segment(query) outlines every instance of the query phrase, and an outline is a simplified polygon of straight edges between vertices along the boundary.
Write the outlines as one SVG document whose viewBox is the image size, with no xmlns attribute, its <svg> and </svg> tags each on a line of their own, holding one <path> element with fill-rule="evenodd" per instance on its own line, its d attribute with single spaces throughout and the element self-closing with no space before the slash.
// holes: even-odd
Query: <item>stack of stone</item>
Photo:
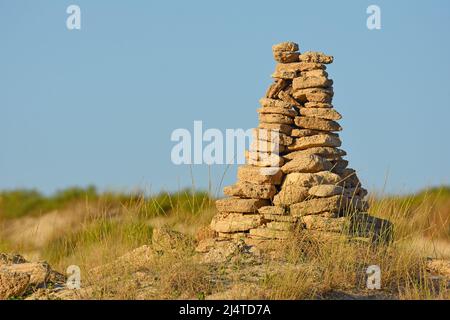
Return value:
<svg viewBox="0 0 450 320">
<path fill-rule="evenodd" d="M 298 44 L 285 42 L 273 46 L 273 55 L 277 63 L 273 75 L 274 81 L 260 101 L 261 107 L 257 110 L 259 114 L 259 126 L 255 130 L 253 142 L 246 154 L 247 164 L 238 168 L 238 180 L 236 184 L 225 188 L 224 192 L 229 198 L 218 200 L 216 206 L 219 212 L 213 219 L 211 227 L 221 239 L 242 238 L 248 242 L 265 240 L 284 239 L 292 236 L 292 232 L 308 232 L 314 234 L 327 236 L 346 233 L 366 237 L 377 235 L 387 222 L 368 216 L 365 212 L 369 208 L 364 198 L 367 192 L 361 185 L 355 171 L 348 167 L 348 161 L 343 159 L 346 154 L 345 150 L 340 149 L 341 143 L 338 133 L 342 128 L 336 121 L 341 119 L 341 115 L 332 107 L 333 83 L 326 71 L 326 65 L 333 62 L 333 57 L 319 52 L 307 52 L 300 54 Z"/>
</svg>

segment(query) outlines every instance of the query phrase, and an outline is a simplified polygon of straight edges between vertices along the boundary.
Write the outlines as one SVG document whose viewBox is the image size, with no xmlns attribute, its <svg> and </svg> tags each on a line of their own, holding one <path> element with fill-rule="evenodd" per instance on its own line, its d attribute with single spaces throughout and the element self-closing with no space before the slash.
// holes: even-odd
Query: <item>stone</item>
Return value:
<svg viewBox="0 0 450 320">
<path fill-rule="evenodd" d="M 325 87 L 330 87 L 333 85 L 333 81 L 324 77 L 307 77 L 303 75 L 301 76 L 293 79 L 292 86 L 294 91 L 300 89 L 322 87 L 327 88 Z"/>
<path fill-rule="evenodd" d="M 261 168 L 253 166 L 245 165 L 247 166 L 240 166 L 238 169 L 238 179 L 241 181 L 245 181 L 257 184 L 270 184 L 277 185 L 281 184 L 282 179 L 283 175 L 281 169 L 267 168 Z"/>
<path fill-rule="evenodd" d="M 290 125 L 294 123 L 294 120 L 292 116 L 287 116 L 282 114 L 268 113 L 261 113 L 259 116 L 259 121 L 264 123 L 268 123 L 283 124 Z"/>
<path fill-rule="evenodd" d="M 333 108 L 333 105 L 329 103 L 311 102 L 306 102 L 303 106 L 306 108 Z"/>
<path fill-rule="evenodd" d="M 334 173 L 327 171 L 323 171 L 316 173 L 303 173 L 295 172 L 287 174 L 282 185 L 282 189 L 292 185 L 292 186 L 297 187 L 311 187 L 315 185 L 328 184 L 335 184 L 341 182 L 341 177 Z"/>
<path fill-rule="evenodd" d="M 329 108 L 300 108 L 300 114 L 301 116 L 310 117 L 315 117 L 330 120 L 339 120 L 342 118 L 341 114 L 336 111 L 336 110 Z"/>
<path fill-rule="evenodd" d="M 317 130 L 313 129 L 293 129 L 291 133 L 291 137 L 296 137 L 298 138 L 311 136 L 316 135 L 322 135 L 320 134 L 328 135 L 336 137 L 338 137 L 340 136 L 336 133 L 328 131 Z"/>
<path fill-rule="evenodd" d="M 201 263 L 223 263 L 230 260 L 234 256 L 242 252 L 244 248 L 240 242 L 232 241 L 227 241 L 216 239 L 206 239 L 201 241 L 198 245 L 196 249 L 197 252 L 201 253 L 200 260 Z"/>
<path fill-rule="evenodd" d="M 272 50 L 273 52 L 284 51 L 298 51 L 299 49 L 299 47 L 297 43 L 291 42 L 283 42 L 272 46 Z"/>
<path fill-rule="evenodd" d="M 11 273 L 16 273 L 25 274 L 29 275 L 29 280 L 28 284 L 31 286 L 37 286 L 44 285 L 48 280 L 50 276 L 51 270 L 50 266 L 45 262 L 26 262 L 18 264 L 12 264 L 7 266 L 3 266 L 1 270 L 7 271 Z"/>
<path fill-rule="evenodd" d="M 285 222 L 273 221 L 275 222 L 270 222 L 266 224 L 266 226 L 268 229 L 284 231 L 291 231 L 295 228 L 295 224 L 293 224 L 289 222 Z"/>
<path fill-rule="evenodd" d="M 273 205 L 271 206 L 265 206 L 258 209 L 258 212 L 263 215 L 267 214 L 268 215 L 285 215 L 286 213 L 286 209 L 283 207 L 277 206 L 273 206 Z"/>
<path fill-rule="evenodd" d="M 328 78 L 328 74 L 325 70 L 321 69 L 314 69 L 316 70 L 304 71 L 301 73 L 301 77 L 323 77 Z"/>
<path fill-rule="evenodd" d="M 288 146 L 288 151 L 295 151 L 302 150 L 314 147 L 341 147 L 341 141 L 338 137 L 330 135 L 320 134 L 321 135 L 316 135 L 304 137 L 299 138 L 295 139 L 294 143 Z"/>
<path fill-rule="evenodd" d="M 301 105 L 298 101 L 293 98 L 290 94 L 283 90 L 278 93 L 278 98 L 283 101 L 293 106 L 300 107 Z"/>
<path fill-rule="evenodd" d="M 254 229 L 251 229 L 249 233 L 251 237 L 255 238 L 276 239 L 287 239 L 291 237 L 292 233 L 288 231 L 275 230 L 267 228 L 258 228 Z"/>
<path fill-rule="evenodd" d="M 332 168 L 332 164 L 326 159 L 316 155 L 304 155 L 295 158 L 286 164 L 282 166 L 281 170 L 285 173 L 299 172 L 302 173 L 313 173 L 330 170 Z"/>
<path fill-rule="evenodd" d="M 349 164 L 348 160 L 340 159 L 335 160 L 331 161 L 332 165 L 332 167 L 331 171 L 341 171 L 347 168 L 348 164 Z"/>
<path fill-rule="evenodd" d="M 332 196 L 334 197 L 312 199 L 303 201 L 304 202 L 297 203 L 290 206 L 290 213 L 294 216 L 299 216 L 317 214 L 324 212 L 339 212 L 342 207 L 342 196 Z"/>
<path fill-rule="evenodd" d="M 344 193 L 344 188 L 340 186 L 329 184 L 322 184 L 324 185 L 319 185 L 311 187 L 308 191 L 309 195 L 316 197 L 329 197 L 337 195 L 343 195 Z"/>
<path fill-rule="evenodd" d="M 322 64 L 302 62 L 296 63 L 276 63 L 275 71 L 272 75 L 273 78 L 286 79 L 293 79 L 299 77 L 303 71 L 308 71 L 318 69 L 325 69 L 325 66 Z"/>
<path fill-rule="evenodd" d="M 287 51 L 274 51 L 273 54 L 274 59 L 278 62 L 283 63 L 299 62 L 299 57 L 300 53 L 299 52 Z"/>
<path fill-rule="evenodd" d="M 290 215 L 285 215 L 267 214 L 263 214 L 263 216 L 264 220 L 273 221 L 286 222 L 293 223 L 297 223 L 298 219 L 299 219 L 298 217 L 294 217 Z"/>
<path fill-rule="evenodd" d="M 329 64 L 333 62 L 333 56 L 325 55 L 324 53 L 320 52 L 314 52 L 308 51 L 300 55 L 299 60 L 301 61 L 318 63 Z"/>
<path fill-rule="evenodd" d="M 267 141 L 271 142 L 278 143 L 285 146 L 289 145 L 293 143 L 293 141 L 292 137 L 278 131 L 273 130 L 259 129 L 254 129 L 253 134 L 253 141 Z"/>
<path fill-rule="evenodd" d="M 290 134 L 292 130 L 292 126 L 284 124 L 270 123 L 259 123 L 258 129 L 264 129 L 278 131 L 287 135 L 291 135 Z"/>
<path fill-rule="evenodd" d="M 277 206 L 286 207 L 288 207 L 293 204 L 296 203 L 300 202 L 304 200 L 309 196 L 308 192 L 308 188 L 304 187 L 300 187 L 286 186 L 287 187 L 281 189 L 279 193 L 275 195 L 273 199 L 273 203 Z"/>
<path fill-rule="evenodd" d="M 173 251 L 178 249 L 180 244 L 185 243 L 185 244 L 189 242 L 189 238 L 184 234 L 180 232 L 171 229 L 167 227 L 162 227 L 160 228 L 154 228 L 152 234 L 152 246 L 154 250 L 159 251 Z"/>
<path fill-rule="evenodd" d="M 329 232 L 344 232 L 350 229 L 350 218 L 346 217 L 332 218 L 320 215 L 308 215 L 301 217 L 301 222 L 305 225 L 306 229 L 326 231 Z"/>
<path fill-rule="evenodd" d="M 293 105 L 284 101 L 276 99 L 262 98 L 259 101 L 259 102 L 262 107 L 273 108 L 280 108 L 291 109 Z"/>
<path fill-rule="evenodd" d="M 215 202 L 217 210 L 220 212 L 233 213 L 235 212 L 240 213 L 255 213 L 260 207 L 268 205 L 269 201 L 261 199 L 242 199 L 233 197 L 231 198 L 227 198 L 218 200 Z"/>
<path fill-rule="evenodd" d="M 358 178 L 355 170 L 350 168 L 345 168 L 347 169 L 340 170 L 336 170 L 335 173 L 338 174 L 341 178 L 341 180 L 339 184 L 340 185 L 347 187 L 356 187 L 361 185 L 361 184 Z"/>
<path fill-rule="evenodd" d="M 211 225 L 211 229 L 217 232 L 224 233 L 230 233 L 247 231 L 253 228 L 259 227 L 262 223 L 262 219 L 261 215 L 257 214 L 238 214 L 232 213 L 225 216 L 215 216 L 212 220 Z"/>
<path fill-rule="evenodd" d="M 249 147 L 249 151 L 252 152 L 272 153 L 277 155 L 286 150 L 286 146 L 285 146 L 277 141 L 271 141 L 257 140 L 253 140 Z"/>
<path fill-rule="evenodd" d="M 281 167 L 285 162 L 284 158 L 277 154 L 278 153 L 257 152 L 248 152 L 247 150 L 246 155 L 247 164 L 259 167 Z"/>
<path fill-rule="evenodd" d="M 244 232 L 240 232 L 224 233 L 219 232 L 218 235 L 219 238 L 226 239 L 242 239 L 247 237 L 248 233 Z"/>
<path fill-rule="evenodd" d="M 313 117 L 296 117 L 295 120 L 295 124 L 301 128 L 312 129 L 326 131 L 341 131 L 342 129 L 340 125 L 336 122 L 331 120 L 327 120 Z"/>
<path fill-rule="evenodd" d="M 374 242 L 382 242 L 387 243 L 392 240 L 393 231 L 393 227 L 392 223 L 387 220 L 375 217 L 363 212 L 359 212 L 350 216 L 351 220 L 350 231 L 353 236 L 364 237 L 368 237 Z"/>
<path fill-rule="evenodd" d="M 28 274 L 24 273 L 12 272 L 8 271 L 0 270 L 0 300 L 4 300 L 15 297 L 20 297 L 24 294 L 27 289 L 29 285 L 30 277 Z"/>
<path fill-rule="evenodd" d="M 337 159 L 347 154 L 344 150 L 332 147 L 312 147 L 307 149 L 298 151 L 292 152 L 283 156 L 286 160 L 291 160 L 301 155 L 308 155 L 315 154 L 330 160 Z"/>
<path fill-rule="evenodd" d="M 292 118 L 294 118 L 297 114 L 296 110 L 291 109 L 276 107 L 264 107 L 257 109 L 258 114 L 264 114 L 262 115 L 269 114 L 274 114 L 286 116 Z M 271 122 L 269 121 L 264 121 L 260 118 L 261 122 Z M 289 121 L 289 125 L 290 124 L 294 123 L 291 121 Z M 283 122 L 278 122 L 281 123 L 285 123 Z"/>
<path fill-rule="evenodd" d="M 223 191 L 225 195 L 233 197 L 247 198 L 254 199 L 272 199 L 277 191 L 274 185 L 270 184 L 255 184 L 248 182 L 238 182 L 234 185 L 225 187 Z"/>
<path fill-rule="evenodd" d="M 289 81 L 285 79 L 278 79 L 280 80 L 276 80 L 269 88 L 266 93 L 266 98 L 271 98 L 269 99 L 277 98 L 280 91 L 287 87 L 289 85 Z"/>
<path fill-rule="evenodd" d="M 333 88 L 308 88 L 306 89 L 300 89 L 293 91 L 293 97 L 302 103 L 310 102 L 327 103 L 331 103 L 334 93 L 332 89 Z"/>
</svg>

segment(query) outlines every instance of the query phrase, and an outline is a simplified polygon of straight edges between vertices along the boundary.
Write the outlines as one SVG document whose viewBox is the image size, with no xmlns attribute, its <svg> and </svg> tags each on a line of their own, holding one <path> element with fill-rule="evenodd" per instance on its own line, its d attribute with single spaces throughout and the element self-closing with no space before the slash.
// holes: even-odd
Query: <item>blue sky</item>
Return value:
<svg viewBox="0 0 450 320">
<path fill-rule="evenodd" d="M 344 129 L 341 135 L 350 165 L 357 170 L 365 186 L 371 190 L 383 190 L 387 176 L 386 191 L 401 193 L 450 182 L 450 147 L 449 143 L 450 95 L 449 83 L 450 65 L 450 1 L 284 1 L 278 5 L 272 1 L 84 1 L 46 1 L 0 0 L 0 189 L 35 188 L 47 193 L 69 186 L 94 184 L 103 189 L 128 190 L 138 187 L 154 191 L 173 190 L 192 185 L 192 176 L 197 188 L 217 187 L 226 168 L 222 165 L 175 166 L 170 160 L 170 152 L 175 143 L 169 140 L 172 130 L 179 128 L 193 129 L 193 120 L 202 120 L 204 128 L 250 128 L 256 126 L 258 102 L 271 82 L 270 76 L 275 64 L 271 55 L 272 44 L 287 40 L 299 42 L 301 51 L 314 50 L 323 51 L 335 57 L 335 63 L 328 68 L 335 90 L 334 106 L 343 116 L 341 123 Z M 366 9 L 371 3 L 381 7 L 382 30 L 369 31 L 366 26 Z M 81 7 L 81 30 L 69 31 L 66 27 L 66 9 L 72 3 Z M 234 183 L 236 174 L 236 165 L 226 172 L 224 184 Z"/>
</svg>

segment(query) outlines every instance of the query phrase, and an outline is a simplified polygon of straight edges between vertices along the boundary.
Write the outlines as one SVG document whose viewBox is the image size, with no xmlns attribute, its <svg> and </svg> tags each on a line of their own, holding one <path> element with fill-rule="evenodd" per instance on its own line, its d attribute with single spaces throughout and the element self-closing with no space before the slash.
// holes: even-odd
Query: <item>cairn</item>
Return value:
<svg viewBox="0 0 450 320">
<path fill-rule="evenodd" d="M 260 101 L 258 128 L 254 129 L 253 141 L 246 153 L 246 164 L 238 168 L 237 181 L 234 185 L 225 187 L 224 194 L 229 197 L 216 201 L 217 213 L 210 225 L 218 240 L 242 239 L 248 244 L 256 244 L 261 242 L 288 239 L 295 232 L 307 232 L 323 239 L 343 234 L 352 237 L 380 238 L 383 227 L 390 224 L 386 221 L 372 217 L 367 214 L 368 204 L 364 199 L 367 193 L 361 184 L 354 169 L 348 168 L 348 161 L 343 158 L 347 153 L 340 148 L 341 142 L 338 132 L 343 130 L 337 121 L 341 119 L 341 114 L 335 110 L 332 104 L 333 94 L 333 80 L 329 79 L 325 66 L 333 62 L 333 57 L 319 52 L 310 52 L 300 53 L 298 45 L 292 42 L 285 42 L 273 46 L 273 56 L 277 63 L 273 75 L 274 81 Z"/>
</svg>

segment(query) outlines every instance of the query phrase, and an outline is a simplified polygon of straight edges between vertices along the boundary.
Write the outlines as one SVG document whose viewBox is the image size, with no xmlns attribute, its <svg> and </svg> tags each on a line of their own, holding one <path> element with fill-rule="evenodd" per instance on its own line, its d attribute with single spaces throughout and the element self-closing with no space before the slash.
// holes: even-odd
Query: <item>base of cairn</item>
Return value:
<svg viewBox="0 0 450 320">
<path fill-rule="evenodd" d="M 216 251 L 221 259 L 232 251 L 254 247 L 277 248 L 280 242 L 292 239 L 304 239 L 322 241 L 349 239 L 364 239 L 371 242 L 390 242 L 393 227 L 388 221 L 376 218 L 366 213 L 369 206 L 365 199 L 367 192 L 361 185 L 355 170 L 348 167 L 349 162 L 343 158 L 347 154 L 341 148 L 341 142 L 338 132 L 342 130 L 338 122 L 342 117 L 333 107 L 333 80 L 329 79 L 325 66 L 333 62 L 333 57 L 319 52 L 308 52 L 301 54 L 296 43 L 286 42 L 272 46 L 273 55 L 277 63 L 273 75 L 274 81 L 260 101 L 258 128 L 254 129 L 254 137 L 246 156 L 247 164 L 239 167 L 236 184 L 224 188 L 224 194 L 229 197 L 215 201 L 218 213 L 212 220 L 210 227 L 215 237 L 202 240 L 196 251 L 206 254 Z"/>
</svg>

